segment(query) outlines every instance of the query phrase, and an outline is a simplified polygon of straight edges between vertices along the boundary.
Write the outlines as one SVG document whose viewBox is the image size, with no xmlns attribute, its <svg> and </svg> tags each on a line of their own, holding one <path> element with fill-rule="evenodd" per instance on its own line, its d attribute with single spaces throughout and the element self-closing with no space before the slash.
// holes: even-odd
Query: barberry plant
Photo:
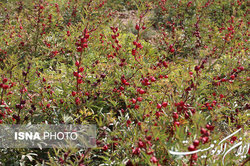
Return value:
<svg viewBox="0 0 250 166">
<path fill-rule="evenodd" d="M 212 155 L 210 151 L 199 152 L 189 155 L 173 155 L 168 151 L 191 152 L 200 149 L 205 149 L 241 128 L 241 133 L 225 141 L 225 146 L 232 146 L 240 141 L 249 145 L 249 68 L 248 43 L 249 37 L 248 2 L 244 0 L 181 0 L 135 0 L 131 1 L 117 0 L 63 0 L 59 1 L 51 0 L 19 1 L 4 0 L 0 4 L 0 124 L 38 124 L 42 123 L 55 124 L 97 124 L 96 148 L 88 149 L 0 149 L 0 163 L 4 165 L 89 165 L 124 165 L 128 166 L 145 165 L 221 165 L 222 155 L 216 154 Z M 244 156 L 237 156 L 235 150 L 227 154 L 224 161 L 226 165 L 245 165 L 249 160 L 249 147 Z"/>
</svg>

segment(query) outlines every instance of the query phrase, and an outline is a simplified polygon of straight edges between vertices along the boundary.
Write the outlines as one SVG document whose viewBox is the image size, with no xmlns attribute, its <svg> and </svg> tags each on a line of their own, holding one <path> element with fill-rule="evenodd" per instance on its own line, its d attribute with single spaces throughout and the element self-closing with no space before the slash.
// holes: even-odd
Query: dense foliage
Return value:
<svg viewBox="0 0 250 166">
<path fill-rule="evenodd" d="M 184 152 L 208 148 L 215 140 L 218 142 L 238 129 L 242 128 L 241 133 L 226 141 L 229 147 L 238 142 L 240 136 L 245 144 L 249 142 L 249 65 L 248 60 L 249 20 L 249 2 L 242 0 L 135 0 L 128 1 L 122 0 L 46 0 L 26 1 L 4 0 L 0 4 L 0 124 L 36 124 L 45 123 L 58 124 L 62 123 L 85 124 L 97 124 L 98 133 L 96 142 L 97 148 L 90 149 L 0 149 L 0 162 L 4 165 L 111 165 L 221 165 L 223 155 L 211 155 L 211 152 L 200 152 L 192 155 L 180 156 L 170 154 L 169 150 Z M 237 148 L 226 155 L 225 165 L 235 165 L 246 164 L 249 159 L 249 148 L 247 155 L 242 157 L 235 155 Z"/>
</svg>

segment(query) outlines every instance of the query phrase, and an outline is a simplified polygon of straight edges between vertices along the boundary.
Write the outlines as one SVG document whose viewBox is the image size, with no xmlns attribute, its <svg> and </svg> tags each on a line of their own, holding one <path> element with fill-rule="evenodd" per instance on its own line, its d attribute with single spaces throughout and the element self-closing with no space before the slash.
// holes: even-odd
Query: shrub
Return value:
<svg viewBox="0 0 250 166">
<path fill-rule="evenodd" d="M 17 164 L 36 165 L 154 165 L 216 165 L 220 164 L 222 156 L 218 155 L 210 155 L 206 152 L 201 152 L 191 155 L 181 156 L 171 155 L 169 150 L 178 151 L 189 151 L 208 148 L 214 141 L 218 142 L 238 129 L 242 129 L 244 135 L 242 142 L 248 141 L 248 127 L 249 121 L 247 117 L 249 108 L 248 97 L 248 43 L 247 1 L 240 1 L 229 3 L 225 1 L 162 1 L 136 0 L 128 5 L 127 1 L 91 0 L 48 1 L 40 0 L 39 1 L 1 2 L 0 49 L 0 90 L 1 94 L 0 123 L 7 124 L 38 124 L 43 123 L 58 124 L 62 123 L 85 124 L 96 124 L 98 133 L 96 143 L 98 147 L 90 149 L 1 149 L 1 163 L 9 165 Z M 118 19 L 117 8 L 121 13 L 123 8 L 136 10 L 136 20 L 131 21 L 133 32 L 127 31 Z M 225 161 L 226 165 L 238 165 L 249 161 L 249 152 L 246 159 L 241 158 L 233 153 L 228 153 Z M 228 147 L 240 140 L 238 135 L 227 141 Z M 145 34 L 150 31 L 155 33 L 151 42 L 145 39 Z M 117 3 L 121 6 L 114 7 Z"/>
</svg>

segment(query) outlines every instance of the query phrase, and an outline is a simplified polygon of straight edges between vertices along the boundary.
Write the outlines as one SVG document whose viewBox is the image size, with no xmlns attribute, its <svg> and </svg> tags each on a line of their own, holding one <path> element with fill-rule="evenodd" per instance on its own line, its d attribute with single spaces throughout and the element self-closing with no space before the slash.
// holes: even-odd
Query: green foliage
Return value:
<svg viewBox="0 0 250 166">
<path fill-rule="evenodd" d="M 218 142 L 241 127 L 243 132 L 237 135 L 236 143 L 239 137 L 244 136 L 243 143 L 249 140 L 249 121 L 247 116 L 249 112 L 249 99 L 248 38 L 247 1 L 207 1 L 203 0 L 197 1 L 168 1 L 136 0 L 132 1 L 118 0 L 113 1 L 73 0 L 57 1 L 53 0 L 19 1 L 0 1 L 0 123 L 7 124 L 37 124 L 45 122 L 55 124 L 65 123 L 82 124 L 97 124 L 97 147 L 92 149 L 0 149 L 0 163 L 4 165 L 137 165 L 195 165 L 220 165 L 222 155 L 210 155 L 206 152 L 197 153 L 197 160 L 194 155 L 181 156 L 171 155 L 169 150 L 186 152 L 195 139 L 201 141 L 197 149 L 207 149 L 214 141 Z M 226 156 L 225 165 L 241 165 L 245 160 L 231 152 Z M 135 16 L 126 16 L 126 12 L 135 11 Z M 228 147 L 232 145 L 232 140 L 227 140 Z M 127 20 L 118 15 L 125 14 Z M 201 127 L 207 131 L 202 134 Z M 206 159 L 200 156 L 207 154 Z"/>
</svg>

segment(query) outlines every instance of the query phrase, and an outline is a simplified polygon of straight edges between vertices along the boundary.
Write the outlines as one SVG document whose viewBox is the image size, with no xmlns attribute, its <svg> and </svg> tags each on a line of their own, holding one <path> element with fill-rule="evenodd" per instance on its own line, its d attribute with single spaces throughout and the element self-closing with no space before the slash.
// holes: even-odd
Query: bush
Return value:
<svg viewBox="0 0 250 166">
<path fill-rule="evenodd" d="M 249 72 L 248 67 L 248 27 L 246 1 L 240 1 L 229 3 L 225 1 L 164 1 L 136 0 L 128 4 L 123 1 L 95 0 L 88 0 L 50 1 L 40 0 L 38 1 L 11 1 L 1 2 L 0 33 L 0 73 L 1 77 L 0 90 L 1 94 L 0 123 L 5 124 L 38 124 L 43 123 L 58 124 L 62 123 L 85 124 L 96 124 L 98 129 L 97 147 L 92 149 L 1 149 L 1 164 L 12 165 L 18 164 L 27 165 L 162 165 L 217 165 L 221 164 L 222 155 L 210 155 L 206 152 L 200 152 L 192 155 L 180 156 L 170 154 L 169 150 L 184 152 L 207 148 L 216 141 L 218 142 L 235 131 L 241 128 L 244 135 L 242 139 L 243 143 L 248 141 L 249 121 L 247 117 L 249 108 L 248 97 Z M 123 12 L 123 8 L 136 10 L 136 20 L 133 20 L 133 33 L 126 31 L 119 19 L 117 12 Z M 226 155 L 225 165 L 239 165 L 245 163 L 249 160 L 249 149 L 244 159 L 231 152 Z M 228 146 L 238 143 L 240 134 L 226 141 Z M 149 31 L 153 41 L 144 39 Z"/>
</svg>

